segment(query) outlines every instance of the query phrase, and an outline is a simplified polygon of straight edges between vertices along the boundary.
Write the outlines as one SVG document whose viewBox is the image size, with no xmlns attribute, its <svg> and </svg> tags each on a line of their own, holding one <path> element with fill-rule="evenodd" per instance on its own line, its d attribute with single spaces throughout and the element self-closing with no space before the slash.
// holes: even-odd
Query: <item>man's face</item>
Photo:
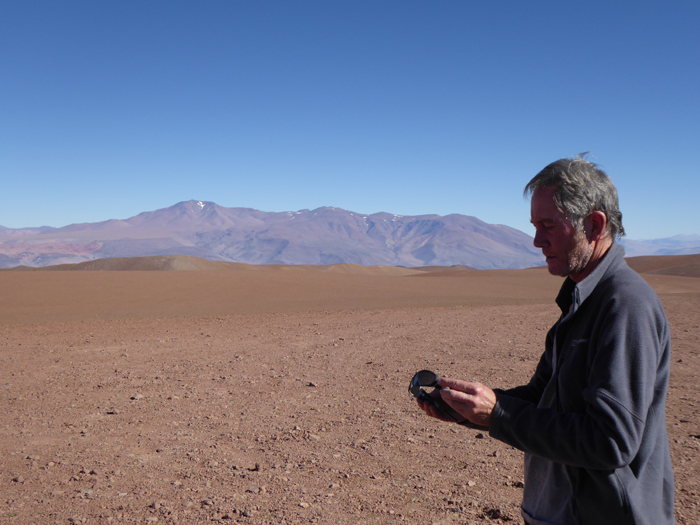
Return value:
<svg viewBox="0 0 700 525">
<path fill-rule="evenodd" d="M 551 274 L 564 277 L 570 276 L 576 280 L 576 276 L 583 272 L 590 259 L 593 249 L 588 242 L 584 233 L 576 230 L 571 222 L 557 207 L 554 201 L 554 188 L 542 188 L 533 193 L 531 201 L 531 221 L 535 228 L 534 246 L 541 249 Z"/>
</svg>

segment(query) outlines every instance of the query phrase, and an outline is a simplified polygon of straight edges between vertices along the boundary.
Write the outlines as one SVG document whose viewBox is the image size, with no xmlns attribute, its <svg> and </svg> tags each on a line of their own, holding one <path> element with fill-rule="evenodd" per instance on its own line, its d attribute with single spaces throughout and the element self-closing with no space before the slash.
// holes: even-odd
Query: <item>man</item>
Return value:
<svg viewBox="0 0 700 525">
<path fill-rule="evenodd" d="M 544 352 L 529 384 L 506 390 L 493 390 L 481 384 L 441 378 L 439 395 L 468 421 L 488 427 L 491 436 L 525 452 L 525 481 L 522 510 L 526 524 L 589 525 L 674 524 L 674 487 L 665 417 L 665 402 L 670 366 L 670 339 L 668 322 L 656 293 L 623 261 L 624 249 L 614 241 L 624 234 L 616 189 L 607 175 L 594 164 L 579 157 L 559 160 L 547 166 L 526 185 L 525 194 L 531 196 L 531 221 L 535 228 L 534 245 L 542 250 L 550 273 L 566 278 L 556 299 L 563 314 L 547 335 Z M 425 413 L 446 421 L 452 421 L 430 404 L 418 401 Z"/>
</svg>

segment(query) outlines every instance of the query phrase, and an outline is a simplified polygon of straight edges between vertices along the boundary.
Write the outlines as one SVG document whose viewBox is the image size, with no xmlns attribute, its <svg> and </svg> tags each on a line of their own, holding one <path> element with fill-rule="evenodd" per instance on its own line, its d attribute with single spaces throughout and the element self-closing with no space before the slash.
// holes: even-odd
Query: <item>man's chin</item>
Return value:
<svg viewBox="0 0 700 525">
<path fill-rule="evenodd" d="M 556 260 L 548 261 L 547 262 L 548 270 L 551 275 L 562 277 L 566 277 L 569 272 L 564 269 L 561 265 L 557 264 Z"/>
</svg>

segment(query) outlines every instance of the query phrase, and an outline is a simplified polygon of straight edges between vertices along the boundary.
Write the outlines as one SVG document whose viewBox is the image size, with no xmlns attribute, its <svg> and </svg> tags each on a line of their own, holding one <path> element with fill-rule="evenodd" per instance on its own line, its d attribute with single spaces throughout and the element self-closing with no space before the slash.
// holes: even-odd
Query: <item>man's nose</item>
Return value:
<svg viewBox="0 0 700 525">
<path fill-rule="evenodd" d="M 545 246 L 546 244 L 543 237 L 544 237 L 539 230 L 536 230 L 535 235 L 533 241 L 533 245 L 537 248 L 541 248 Z"/>
</svg>

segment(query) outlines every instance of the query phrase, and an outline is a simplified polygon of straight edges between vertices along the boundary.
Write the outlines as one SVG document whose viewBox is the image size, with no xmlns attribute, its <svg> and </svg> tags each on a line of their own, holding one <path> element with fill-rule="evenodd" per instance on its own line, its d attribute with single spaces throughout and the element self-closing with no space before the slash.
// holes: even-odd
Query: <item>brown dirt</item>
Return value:
<svg viewBox="0 0 700 525">
<path fill-rule="evenodd" d="M 0 272 L 0 397 L 0 524 L 149 523 L 301 524 L 306 523 L 433 524 L 520 523 L 519 504 L 522 493 L 522 453 L 477 432 L 423 417 L 407 394 L 407 384 L 414 371 L 427 367 L 441 374 L 506 387 L 526 382 L 540 355 L 545 332 L 558 316 L 552 300 L 560 281 L 541 270 L 486 272 L 455 269 L 419 273 L 347 269 L 277 267 L 239 270 L 68 272 Z M 699 524 L 700 397 L 699 390 L 700 279 L 656 274 L 645 276 L 660 293 L 671 322 L 674 352 L 667 416 L 676 478 L 677 517 L 680 524 Z"/>
</svg>

